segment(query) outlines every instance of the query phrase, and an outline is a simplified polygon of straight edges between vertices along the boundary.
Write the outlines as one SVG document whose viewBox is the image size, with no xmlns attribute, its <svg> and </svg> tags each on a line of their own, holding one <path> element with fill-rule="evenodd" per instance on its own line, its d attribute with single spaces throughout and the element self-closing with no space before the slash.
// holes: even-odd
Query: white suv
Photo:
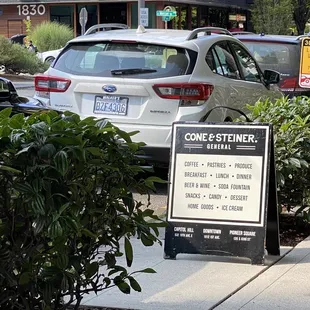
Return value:
<svg viewBox="0 0 310 310">
<path fill-rule="evenodd" d="M 35 77 L 36 98 L 57 110 L 70 110 L 84 117 L 106 117 L 117 126 L 126 131 L 140 131 L 134 137 L 134 141 L 142 141 L 146 143 L 145 152 L 147 157 L 158 163 L 168 163 L 169 155 L 172 123 L 176 121 L 230 121 L 238 114 L 223 108 L 214 110 L 206 120 L 205 117 L 208 111 L 216 106 L 227 106 L 243 110 L 246 104 L 254 104 L 259 98 L 278 97 L 282 95 L 275 84 L 279 81 L 279 73 L 268 70 L 262 72 L 246 47 L 225 29 L 208 27 L 196 29 L 192 31 L 180 30 L 146 29 L 139 25 L 138 30 L 128 29 L 105 31 L 79 37 L 70 41 L 45 74 Z"/>
</svg>

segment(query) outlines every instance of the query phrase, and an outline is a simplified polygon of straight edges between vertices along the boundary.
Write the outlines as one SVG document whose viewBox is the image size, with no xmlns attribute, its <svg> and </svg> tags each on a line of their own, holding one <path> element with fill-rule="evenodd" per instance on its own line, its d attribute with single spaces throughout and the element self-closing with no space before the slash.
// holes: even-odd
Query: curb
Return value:
<svg viewBox="0 0 310 310">
<path fill-rule="evenodd" d="M 32 81 L 34 80 L 34 76 L 30 75 L 22 75 L 6 74 L 0 74 L 0 77 L 3 77 L 10 80 L 14 82 L 15 81 L 21 81 L 25 80 Z"/>
</svg>

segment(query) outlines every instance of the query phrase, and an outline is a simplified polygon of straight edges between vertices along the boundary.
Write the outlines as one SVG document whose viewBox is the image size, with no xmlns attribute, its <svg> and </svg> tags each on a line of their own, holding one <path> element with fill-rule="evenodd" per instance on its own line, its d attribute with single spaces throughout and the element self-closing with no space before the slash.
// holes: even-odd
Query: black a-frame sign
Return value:
<svg viewBox="0 0 310 310">
<path fill-rule="evenodd" d="M 170 183 L 169 188 L 167 217 L 168 225 L 166 229 L 164 250 L 166 259 L 175 259 L 178 253 L 185 253 L 250 257 L 252 264 L 264 264 L 265 248 L 270 255 L 280 255 L 279 231 L 273 137 L 272 126 L 268 124 L 218 123 L 194 123 L 173 123 L 173 131 L 169 179 Z"/>
</svg>

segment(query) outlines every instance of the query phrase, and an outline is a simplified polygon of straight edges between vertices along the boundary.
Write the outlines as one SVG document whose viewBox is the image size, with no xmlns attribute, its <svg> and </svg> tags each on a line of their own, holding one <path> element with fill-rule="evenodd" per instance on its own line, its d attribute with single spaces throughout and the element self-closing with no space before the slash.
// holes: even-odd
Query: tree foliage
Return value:
<svg viewBox="0 0 310 310">
<path fill-rule="evenodd" d="M 272 34 L 283 34 L 287 35 L 289 33 L 289 29 L 292 22 L 292 0 L 255 0 L 252 13 L 252 20 L 255 31 L 259 33 Z"/>
<path fill-rule="evenodd" d="M 130 134 L 125 133 L 106 121 L 89 118 L 81 120 L 77 114 L 67 113 L 63 116 L 53 112 L 32 115 L 26 118 L 20 113 L 10 117 L 11 109 L 6 109 L 0 112 L 0 309 L 23 309 L 36 310 L 65 309 L 74 302 L 77 310 L 84 295 L 90 292 L 97 293 L 111 286 L 117 286 L 123 293 L 130 293 L 130 289 L 141 292 L 141 288 L 134 276 L 136 272 L 130 273 L 118 263 L 118 257 L 124 254 L 128 267 L 133 263 L 134 253 L 130 240 L 132 236 L 137 236 L 145 246 L 151 246 L 158 241 L 158 227 L 165 225 L 153 212 L 134 199 L 132 192 L 145 193 L 154 188 L 154 182 L 162 182 L 157 177 L 141 178 L 144 169 L 137 164 L 137 156 L 140 143 L 132 143 Z M 154 273 L 152 269 L 147 268 L 140 272 Z"/>
<path fill-rule="evenodd" d="M 306 24 L 309 20 L 310 16 L 310 0 L 292 0 L 293 8 L 293 18 L 296 25 L 298 35 L 300 35 L 304 34 L 306 26 Z"/>
</svg>

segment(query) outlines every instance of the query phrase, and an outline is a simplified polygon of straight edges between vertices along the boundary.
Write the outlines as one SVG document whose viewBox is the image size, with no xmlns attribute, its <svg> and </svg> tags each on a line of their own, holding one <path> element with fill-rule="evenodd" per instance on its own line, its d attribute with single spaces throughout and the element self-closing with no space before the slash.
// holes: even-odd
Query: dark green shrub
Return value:
<svg viewBox="0 0 310 310">
<path fill-rule="evenodd" d="M 10 117 L 10 108 L 0 112 L 0 309 L 65 309 L 67 305 L 76 301 L 76 310 L 84 295 L 91 291 L 98 292 L 115 284 L 123 293 L 129 293 L 131 288 L 137 291 L 142 290 L 137 282 L 125 267 L 117 265 L 117 257 L 125 253 L 127 266 L 131 266 L 133 259 L 133 251 L 129 237 L 137 235 L 145 246 L 151 246 L 158 241 L 158 226 L 165 226 L 150 209 L 142 208 L 142 204 L 133 199 L 132 190 L 146 194 L 149 188 L 154 188 L 153 181 L 162 181 L 153 176 L 143 180 L 138 177 L 144 170 L 138 165 L 134 164 L 139 145 L 131 142 L 130 134 L 123 132 L 106 121 L 89 118 L 81 121 L 78 115 L 68 113 L 64 118 L 53 112 L 33 115 L 27 118 L 20 114 Z M 69 297 L 66 305 L 62 305 L 63 297 Z M 151 268 L 139 272 L 154 272 Z M 124 239 L 124 246 L 119 242 Z"/>
<path fill-rule="evenodd" d="M 39 52 L 43 52 L 53 50 L 59 49 L 65 46 L 66 43 L 74 37 L 73 30 L 66 25 L 60 24 L 56 22 L 43 22 L 35 27 L 30 33 L 30 37 L 36 46 Z"/>
<path fill-rule="evenodd" d="M 0 65 L 4 65 L 7 73 L 28 73 L 33 74 L 43 72 L 47 69 L 47 65 L 42 63 L 42 62 L 35 54 L 30 52 L 24 47 L 18 44 L 13 44 L 6 38 L 0 35 Z"/>
<path fill-rule="evenodd" d="M 296 206 L 303 206 L 308 204 L 310 184 L 310 172 L 309 168 L 310 158 L 310 124 L 309 120 L 310 116 L 310 99 L 307 97 L 298 97 L 290 99 L 284 97 L 272 102 L 269 100 L 257 102 L 254 106 L 246 106 L 250 111 L 249 118 L 256 122 L 260 122 L 273 124 L 275 144 L 275 155 L 279 205 L 289 208 Z"/>
</svg>

